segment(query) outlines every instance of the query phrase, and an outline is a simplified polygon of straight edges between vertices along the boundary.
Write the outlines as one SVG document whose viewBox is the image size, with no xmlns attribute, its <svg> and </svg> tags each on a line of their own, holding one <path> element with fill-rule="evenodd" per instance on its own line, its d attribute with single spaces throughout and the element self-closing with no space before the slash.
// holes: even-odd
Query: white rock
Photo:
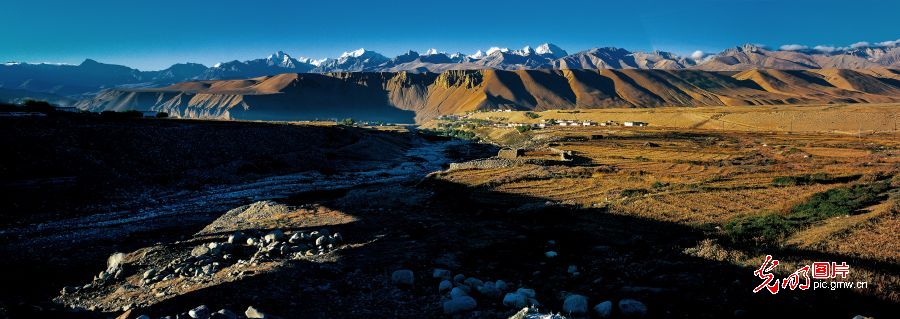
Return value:
<svg viewBox="0 0 900 319">
<path fill-rule="evenodd" d="M 621 314 L 626 317 L 641 317 L 645 316 L 647 312 L 647 308 L 644 304 L 639 301 L 632 299 L 624 299 L 620 300 L 618 305 Z"/>
<path fill-rule="evenodd" d="M 231 311 L 226 309 L 221 309 L 212 315 L 210 318 L 235 319 L 237 319 L 237 315 Z"/>
<path fill-rule="evenodd" d="M 266 314 L 263 313 L 251 306 L 250 305 L 245 312 L 245 316 L 250 319 L 258 319 L 267 318 Z"/>
<path fill-rule="evenodd" d="M 405 287 L 413 286 L 414 282 L 414 275 L 412 271 L 407 269 L 402 269 L 393 272 L 391 278 L 392 284 L 399 286 L 407 286 Z"/>
<path fill-rule="evenodd" d="M 473 310 L 477 307 L 477 302 L 472 298 L 467 296 L 463 296 L 458 298 L 452 299 L 443 303 L 443 309 L 445 314 L 449 315 L 453 315 L 462 313 L 467 312 Z"/>
<path fill-rule="evenodd" d="M 202 305 L 188 311 L 188 315 L 192 318 L 206 318 L 209 316 L 210 312 L 209 308 L 204 305 Z"/>
<path fill-rule="evenodd" d="M 527 298 L 524 294 L 518 293 L 507 293 L 504 297 L 502 302 L 504 306 L 512 308 L 522 308 L 527 306 Z"/>
<path fill-rule="evenodd" d="M 563 305 L 563 312 L 572 315 L 583 315 L 587 313 L 588 309 L 588 301 L 586 297 L 581 295 L 575 294 L 571 294 L 565 298 Z"/>
<path fill-rule="evenodd" d="M 612 313 L 612 302 L 610 301 L 605 301 L 601 303 L 594 306 L 593 309 L 594 313 L 600 318 L 610 318 Z"/>
</svg>

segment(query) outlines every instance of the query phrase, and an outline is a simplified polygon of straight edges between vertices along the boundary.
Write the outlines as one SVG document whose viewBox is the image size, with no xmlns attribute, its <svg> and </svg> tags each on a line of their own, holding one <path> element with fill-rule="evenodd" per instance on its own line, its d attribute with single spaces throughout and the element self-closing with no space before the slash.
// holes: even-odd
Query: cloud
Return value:
<svg viewBox="0 0 900 319">
<path fill-rule="evenodd" d="M 689 56 L 693 59 L 696 60 L 703 58 L 706 55 L 703 51 L 699 50 L 695 51 Z"/>
<path fill-rule="evenodd" d="M 832 46 L 818 45 L 813 48 L 813 49 L 818 51 L 830 53 L 836 51 L 840 50 L 841 48 L 836 47 Z"/>
<path fill-rule="evenodd" d="M 865 41 L 860 41 L 862 42 L 857 42 L 850 45 L 850 47 L 855 49 L 858 48 L 865 47 L 869 47 L 870 45 L 870 43 Z"/>
<path fill-rule="evenodd" d="M 779 48 L 784 51 L 795 51 L 808 49 L 808 46 L 797 44 L 790 44 L 786 45 L 783 45 Z"/>
<path fill-rule="evenodd" d="M 876 46 L 887 47 L 892 47 L 900 45 L 900 39 L 896 39 L 898 40 L 879 42 L 875 44 Z"/>
</svg>

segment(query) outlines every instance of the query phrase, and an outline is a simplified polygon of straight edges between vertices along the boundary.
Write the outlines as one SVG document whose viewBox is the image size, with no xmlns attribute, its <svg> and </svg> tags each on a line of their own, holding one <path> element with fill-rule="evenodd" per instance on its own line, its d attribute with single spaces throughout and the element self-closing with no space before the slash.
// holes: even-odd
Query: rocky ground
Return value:
<svg viewBox="0 0 900 319">
<path fill-rule="evenodd" d="M 894 304 L 872 297 L 824 292 L 786 293 L 774 296 L 751 293 L 749 287 L 756 284 L 751 269 L 695 257 L 684 252 L 709 240 L 703 229 L 606 212 L 605 208 L 583 208 L 552 202 L 540 197 L 516 195 L 454 183 L 433 172 L 448 168 L 449 163 L 487 157 L 497 149 L 462 142 L 432 141 L 418 137 L 407 140 L 395 156 L 328 172 L 294 172 L 255 180 L 204 187 L 197 191 L 164 197 L 135 209 L 110 211 L 10 226 L 2 231 L 4 264 L 0 317 L 121 318 L 480 318 L 721 318 L 772 315 L 851 317 L 862 309 L 881 316 L 896 309 Z"/>
</svg>

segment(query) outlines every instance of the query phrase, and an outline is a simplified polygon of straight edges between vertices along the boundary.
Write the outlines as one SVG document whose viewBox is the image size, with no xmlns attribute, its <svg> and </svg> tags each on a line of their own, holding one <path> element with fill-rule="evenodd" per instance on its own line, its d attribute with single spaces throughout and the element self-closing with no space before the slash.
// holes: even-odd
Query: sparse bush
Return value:
<svg viewBox="0 0 900 319">
<path fill-rule="evenodd" d="M 526 112 L 525 115 L 526 116 L 532 119 L 536 119 L 542 117 L 538 114 L 533 112 Z"/>
<path fill-rule="evenodd" d="M 621 196 L 626 197 L 639 196 L 650 193 L 647 189 L 625 189 L 620 192 Z"/>
<path fill-rule="evenodd" d="M 354 119 L 350 118 L 346 118 L 342 120 L 337 124 L 342 125 L 349 126 L 353 126 L 356 122 Z"/>
<path fill-rule="evenodd" d="M 169 116 L 170 115 L 166 112 L 157 112 L 156 116 L 154 117 L 159 118 L 168 118 Z"/>
<path fill-rule="evenodd" d="M 530 126 L 520 126 L 516 127 L 516 129 L 519 133 L 522 133 L 533 130 L 532 129 L 532 127 Z"/>
<path fill-rule="evenodd" d="M 772 213 L 735 219 L 725 225 L 725 231 L 734 241 L 748 243 L 754 242 L 758 245 L 767 246 L 785 238 L 795 231 L 808 227 L 817 222 L 836 216 L 849 215 L 860 209 L 879 201 L 882 194 L 890 188 L 888 179 L 871 183 L 836 188 L 813 195 L 810 199 L 793 207 L 787 215 L 780 215 Z"/>
<path fill-rule="evenodd" d="M 669 185 L 669 183 L 667 183 L 659 181 L 655 181 L 651 186 L 653 188 L 661 188 L 665 187 Z"/>
<path fill-rule="evenodd" d="M 826 173 L 816 173 L 814 174 L 809 174 L 797 176 L 782 176 L 774 178 L 772 182 L 772 186 L 797 186 L 802 185 L 825 184 L 842 183 L 851 181 L 859 178 L 861 175 L 839 176 L 832 176 Z"/>
</svg>

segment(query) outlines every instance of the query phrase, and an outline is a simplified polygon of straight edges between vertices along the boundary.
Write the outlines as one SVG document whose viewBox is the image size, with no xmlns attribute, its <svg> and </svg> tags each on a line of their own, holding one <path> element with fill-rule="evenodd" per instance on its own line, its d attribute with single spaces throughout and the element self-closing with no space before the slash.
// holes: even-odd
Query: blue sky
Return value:
<svg viewBox="0 0 900 319">
<path fill-rule="evenodd" d="M 551 41 L 570 52 L 603 46 L 614 46 L 634 50 L 660 49 L 685 54 L 698 50 L 713 52 L 744 43 L 756 43 L 776 47 L 787 44 L 847 46 L 858 41 L 876 42 L 900 39 L 900 25 L 895 17 L 900 10 L 900 1 L 866 0 L 731 0 L 519 1 L 294 1 L 180 0 L 134 1 L 5 0 L 0 11 L 0 61 L 79 63 L 86 58 L 149 70 L 162 69 L 174 63 L 191 61 L 211 65 L 220 62 L 264 57 L 276 50 L 284 50 L 293 56 L 334 57 L 343 52 L 363 47 L 390 56 L 412 49 L 422 52 L 433 47 L 441 51 L 469 53 L 494 46 L 515 48 Z"/>
</svg>

